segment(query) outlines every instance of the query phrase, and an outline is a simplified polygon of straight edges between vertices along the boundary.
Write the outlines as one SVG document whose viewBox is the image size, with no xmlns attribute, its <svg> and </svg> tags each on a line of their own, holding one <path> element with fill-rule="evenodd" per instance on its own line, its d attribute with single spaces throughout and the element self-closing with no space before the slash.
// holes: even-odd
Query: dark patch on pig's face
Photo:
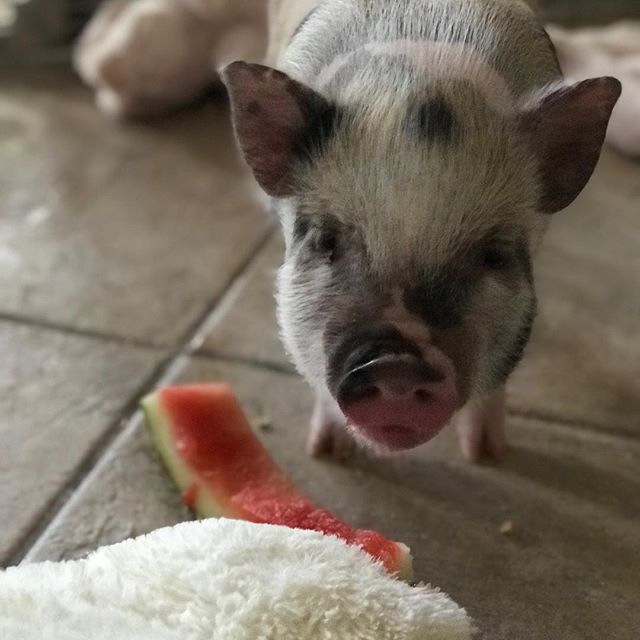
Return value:
<svg viewBox="0 0 640 640">
<path fill-rule="evenodd" d="M 502 336 L 502 341 L 498 344 L 494 345 L 494 348 L 501 356 L 495 366 L 492 378 L 489 383 L 490 388 L 496 388 L 503 384 L 515 369 L 522 359 L 530 339 L 537 310 L 537 305 L 535 295 L 532 295 L 527 309 L 520 325 L 510 338 L 507 336 Z"/>
<path fill-rule="evenodd" d="M 516 244 L 516 256 L 521 269 L 527 282 L 532 286 L 534 282 L 533 268 L 528 242 L 524 239 L 519 239 Z"/>
<path fill-rule="evenodd" d="M 344 257 L 344 248 L 353 232 L 330 216 L 315 216 L 300 212 L 296 217 L 293 227 L 293 244 L 297 249 L 300 266 L 304 267 L 308 265 L 312 268 L 319 265 L 334 266 L 339 257 Z M 344 269 L 344 262 L 339 267 Z"/>
<path fill-rule="evenodd" d="M 411 109 L 409 113 L 409 121 L 412 130 L 416 131 L 421 139 L 430 144 L 449 144 L 455 142 L 461 135 L 460 126 L 451 108 L 447 103 L 443 96 L 436 95 L 427 102 Z"/>
<path fill-rule="evenodd" d="M 531 260 L 527 240 L 519 237 L 497 239 L 493 236 L 469 246 L 446 265 L 414 271 L 411 284 L 404 286 L 403 301 L 406 308 L 415 318 L 422 320 L 431 333 L 434 343 L 446 353 L 455 364 L 461 397 L 467 397 L 472 390 L 487 392 L 504 382 L 519 362 L 530 337 L 536 306 Z"/>
<path fill-rule="evenodd" d="M 425 276 L 416 277 L 416 284 L 404 289 L 404 303 L 408 310 L 417 317 L 424 321 L 427 326 L 434 327 L 438 329 L 450 329 L 460 325 L 463 320 L 464 309 L 468 302 L 471 291 L 471 285 L 465 277 L 457 273 L 455 268 L 440 267 L 434 269 Z"/>
</svg>

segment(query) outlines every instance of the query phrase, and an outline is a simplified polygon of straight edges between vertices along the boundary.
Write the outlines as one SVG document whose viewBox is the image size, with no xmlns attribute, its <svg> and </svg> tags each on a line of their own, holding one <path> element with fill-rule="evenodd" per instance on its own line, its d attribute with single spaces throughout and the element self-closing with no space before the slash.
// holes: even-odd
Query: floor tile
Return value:
<svg viewBox="0 0 640 640">
<path fill-rule="evenodd" d="M 556 215 L 537 261 L 537 275 L 540 310 L 532 341 L 523 364 L 515 374 L 510 388 L 512 406 L 519 411 L 564 420 L 587 423 L 606 430 L 621 431 L 640 437 L 640 220 L 638 205 L 640 198 L 640 163 L 634 164 L 606 152 L 595 176 L 583 195 L 566 211 Z"/>
<path fill-rule="evenodd" d="M 108 121 L 92 106 L 90 93 L 61 73 L 54 92 L 49 84 L 10 84 L 0 92 L 0 164 L 9 168 L 0 178 L 2 219 L 0 223 L 0 312 L 161 344 L 174 344 L 185 335 L 257 247 L 271 223 L 254 196 L 247 171 L 238 159 L 224 101 L 213 98 L 185 112 L 148 124 L 119 124 Z"/>
<path fill-rule="evenodd" d="M 129 400 L 152 373 L 164 354 L 159 352 L 0 322 L 0 352 L 2 356 L 0 375 L 0 521 L 0 565 L 5 564 L 18 545 L 23 544 L 30 530 L 50 504 L 75 476 L 87 455 L 97 447 L 107 432 L 115 426 Z"/>
<path fill-rule="evenodd" d="M 416 452 L 378 461 L 359 456 L 349 467 L 306 458 L 303 449 L 311 397 L 298 377 L 257 368 L 196 358 L 177 378 L 182 381 L 231 380 L 253 422 L 271 425 L 258 435 L 302 490 L 356 526 L 378 528 L 390 537 L 410 543 L 415 556 L 416 577 L 439 585 L 470 610 L 488 640 L 538 640 L 551 637 L 566 640 L 636 640 L 640 621 L 638 609 L 640 556 L 637 534 L 640 522 L 639 444 L 630 441 L 520 418 L 513 419 L 510 428 L 514 445 L 508 461 L 500 468 L 467 465 L 459 458 L 451 429 Z M 177 521 L 186 516 L 139 423 L 134 423 L 29 556 L 30 560 L 76 556 L 97 545 Z M 512 531 L 500 532 L 507 521 L 512 521 Z"/>
<path fill-rule="evenodd" d="M 288 368 L 292 368 L 281 342 L 276 320 L 275 287 L 276 272 L 283 259 L 283 242 L 279 230 L 265 247 L 250 269 L 239 281 L 221 307 L 215 314 L 212 323 L 208 326 L 200 349 L 207 353 L 241 358 Z"/>
</svg>

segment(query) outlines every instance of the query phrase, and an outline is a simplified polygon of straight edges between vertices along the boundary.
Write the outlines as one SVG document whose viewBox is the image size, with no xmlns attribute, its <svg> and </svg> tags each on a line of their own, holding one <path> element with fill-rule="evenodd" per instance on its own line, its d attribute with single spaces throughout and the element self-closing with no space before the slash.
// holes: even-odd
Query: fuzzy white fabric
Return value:
<svg viewBox="0 0 640 640">
<path fill-rule="evenodd" d="M 312 532 L 224 519 L 184 523 L 101 549 L 84 559 L 59 563 L 46 562 L 10 568 L 0 574 L 0 639 L 7 640 L 340 640 L 468 640 L 472 635 L 472 623 L 463 610 L 442 593 L 428 586 L 413 587 L 391 577 L 364 552 L 337 539 Z"/>
</svg>

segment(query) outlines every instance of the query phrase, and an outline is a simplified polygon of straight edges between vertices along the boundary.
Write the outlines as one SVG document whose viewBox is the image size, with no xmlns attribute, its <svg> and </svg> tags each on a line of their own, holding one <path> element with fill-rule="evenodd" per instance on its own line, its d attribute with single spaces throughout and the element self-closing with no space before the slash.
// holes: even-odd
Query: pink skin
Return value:
<svg viewBox="0 0 640 640">
<path fill-rule="evenodd" d="M 476 463 L 485 457 L 498 461 L 504 458 L 507 448 L 507 442 L 505 434 L 505 390 L 503 386 L 492 395 L 482 400 L 469 402 L 455 417 L 454 421 L 458 434 L 460 450 L 466 460 Z"/>
<path fill-rule="evenodd" d="M 381 376 L 375 380 L 374 394 L 346 406 L 345 411 L 349 422 L 357 433 L 374 444 L 388 451 L 398 451 L 414 448 L 433 438 L 447 423 L 457 408 L 459 400 L 455 380 L 455 368 L 449 359 L 438 349 L 430 344 L 423 348 L 425 360 L 439 372 L 444 375 L 444 379 L 436 382 L 419 380 L 408 368 L 406 372 L 402 369 Z M 396 361 L 396 357 L 391 356 L 391 361 Z"/>
</svg>

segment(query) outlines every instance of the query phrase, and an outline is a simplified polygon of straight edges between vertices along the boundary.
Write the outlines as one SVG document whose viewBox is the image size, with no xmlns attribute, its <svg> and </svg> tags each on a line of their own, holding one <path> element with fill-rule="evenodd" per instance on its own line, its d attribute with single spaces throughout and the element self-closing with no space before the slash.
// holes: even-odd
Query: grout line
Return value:
<svg viewBox="0 0 640 640">
<path fill-rule="evenodd" d="M 271 223 L 269 223 L 266 230 L 257 242 L 248 256 L 239 266 L 232 275 L 220 293 L 217 294 L 209 301 L 204 310 L 185 332 L 178 344 L 180 345 L 176 354 L 184 354 L 191 355 L 192 351 L 191 345 L 197 342 L 202 333 L 202 328 L 209 326 L 210 317 L 215 314 L 217 307 L 224 303 L 230 291 L 234 290 L 238 287 L 237 282 L 246 280 L 246 274 L 253 265 L 259 258 L 262 251 L 276 232 L 275 226 Z"/>
<path fill-rule="evenodd" d="M 183 336 L 177 347 L 170 352 L 138 388 L 99 441 L 81 463 L 76 471 L 65 485 L 49 502 L 35 523 L 16 546 L 8 553 L 9 565 L 17 565 L 39 545 L 53 525 L 65 511 L 65 506 L 93 475 L 92 470 L 102 465 L 124 433 L 128 433 L 137 411 L 139 400 L 147 393 L 158 386 L 170 381 L 182 367 L 191 354 L 190 345 L 201 332 L 201 327 L 206 325 L 210 317 L 228 292 L 260 256 L 262 250 L 274 234 L 275 228 L 270 224 L 247 256 L 237 268 L 221 291 L 208 302 L 206 309 Z"/>
<path fill-rule="evenodd" d="M 69 479 L 50 500 L 34 524 L 29 530 L 8 554 L 8 565 L 18 564 L 45 531 L 56 516 L 93 468 L 102 458 L 105 452 L 112 448 L 113 444 L 126 429 L 128 422 L 128 416 L 136 411 L 140 397 L 146 392 L 156 379 L 165 377 L 166 373 L 172 369 L 169 356 L 162 360 L 132 394 L 130 399 L 117 415 L 111 427 L 106 430 L 86 455 Z"/>
<path fill-rule="evenodd" d="M 139 399 L 147 392 L 149 382 L 157 378 L 162 381 L 169 373 L 173 373 L 173 366 L 164 359 L 147 379 L 134 393 L 129 401 L 120 413 L 120 417 L 115 420 L 115 426 L 107 430 L 77 468 L 70 480 L 51 500 L 34 526 L 23 538 L 10 553 L 9 565 L 18 564 L 31 550 L 53 522 L 57 519 L 59 514 L 69 500 L 103 458 L 105 453 L 110 450 L 128 429 L 130 420 L 129 416 L 137 412 Z"/>
<path fill-rule="evenodd" d="M 208 314 L 201 322 L 191 339 L 187 342 L 186 347 L 190 353 L 195 354 L 200 349 L 210 332 L 218 325 L 241 295 L 247 282 L 250 280 L 250 269 L 246 269 L 231 285 L 220 299 L 218 304 L 212 309 L 209 308 Z"/>
<path fill-rule="evenodd" d="M 51 331 L 73 336 L 94 339 L 105 342 L 109 342 L 142 348 L 159 350 L 165 348 L 161 344 L 134 337 L 128 337 L 116 334 L 104 333 L 97 330 L 77 328 L 62 324 L 52 321 L 34 318 L 8 312 L 0 311 L 0 322 L 4 322 Z"/>
<path fill-rule="evenodd" d="M 46 538 L 48 531 L 55 530 L 58 522 L 63 521 L 67 514 L 73 507 L 76 500 L 80 498 L 82 487 L 90 484 L 111 461 L 111 454 L 139 428 L 144 419 L 143 413 L 137 403 L 149 389 L 138 395 L 130 410 L 130 415 L 121 421 L 121 426 L 113 436 L 108 446 L 94 455 L 83 465 L 85 472 L 75 485 L 69 487 L 56 501 L 55 507 L 48 510 L 51 517 L 43 522 L 43 526 L 38 529 L 30 539 L 31 544 L 25 545 L 21 556 L 12 558 L 12 565 L 21 562 L 29 562 L 38 552 Z M 186 366 L 188 361 L 186 355 L 179 355 L 173 362 L 166 367 L 160 376 L 155 379 L 154 386 L 161 386 L 171 381 Z"/>
</svg>

